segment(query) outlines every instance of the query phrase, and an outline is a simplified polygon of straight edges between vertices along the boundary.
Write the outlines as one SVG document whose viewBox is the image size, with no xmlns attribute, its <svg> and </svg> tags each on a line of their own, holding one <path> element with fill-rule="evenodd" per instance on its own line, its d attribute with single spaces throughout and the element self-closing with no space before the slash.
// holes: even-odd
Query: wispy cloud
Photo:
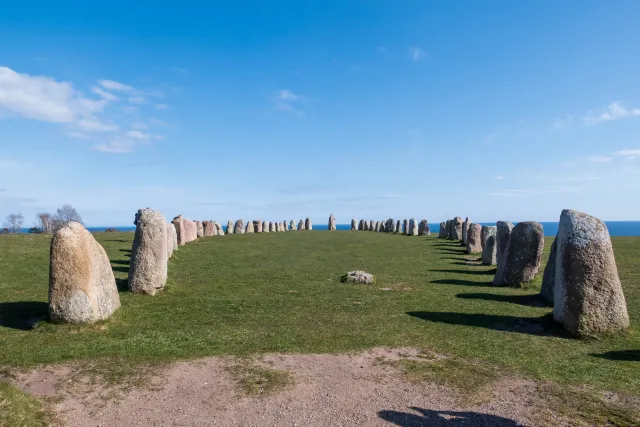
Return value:
<svg viewBox="0 0 640 427">
<path fill-rule="evenodd" d="M 640 108 L 628 108 L 620 101 L 615 101 L 605 108 L 599 113 L 589 113 L 583 118 L 583 122 L 587 125 L 595 125 L 604 122 L 617 120 L 630 117 L 640 117 Z"/>
<path fill-rule="evenodd" d="M 166 110 L 170 107 L 166 104 L 165 104 L 159 103 L 161 104 L 157 104 L 156 107 L 157 110 Z"/>
<path fill-rule="evenodd" d="M 92 147 L 93 150 L 105 153 L 110 153 L 117 154 L 128 153 L 132 151 L 135 145 L 135 142 L 125 139 L 115 139 L 105 143 L 96 145 Z"/>
<path fill-rule="evenodd" d="M 587 161 L 591 163 L 610 163 L 612 159 L 612 157 L 610 156 L 600 155 L 596 155 L 587 158 Z"/>
<path fill-rule="evenodd" d="M 120 99 L 119 98 L 111 93 L 106 91 L 101 88 L 96 86 L 97 87 L 92 87 L 92 92 L 96 94 L 106 101 L 117 101 Z"/>
<path fill-rule="evenodd" d="M 410 56 L 413 61 L 414 62 L 418 62 L 423 59 L 429 59 L 429 54 L 419 46 L 415 46 L 411 48 L 410 47 L 409 52 Z"/>
<path fill-rule="evenodd" d="M 503 175 L 497 175 L 493 178 L 496 180 L 504 180 L 505 178 L 505 176 Z"/>
<path fill-rule="evenodd" d="M 147 100 L 144 96 L 136 95 L 128 98 L 128 102 L 135 105 L 142 105 L 147 104 Z"/>
<path fill-rule="evenodd" d="M 613 154 L 614 155 L 624 157 L 631 160 L 640 159 L 640 149 L 626 149 L 624 150 L 617 151 L 611 154 Z"/>
<path fill-rule="evenodd" d="M 99 84 L 106 89 L 121 92 L 132 92 L 135 90 L 132 86 L 121 83 L 116 81 L 110 80 L 101 80 L 100 79 Z"/>
<path fill-rule="evenodd" d="M 572 124 L 574 119 L 573 115 L 569 114 L 567 114 L 567 115 L 561 118 L 555 118 L 552 124 L 552 129 L 555 130 L 563 130 L 568 128 Z"/>
<path fill-rule="evenodd" d="M 278 111 L 286 112 L 294 114 L 301 117 L 305 115 L 304 111 L 303 111 L 298 107 L 300 103 L 306 101 L 306 98 L 300 95 L 299 95 L 288 89 L 284 89 L 279 91 L 274 101 L 275 102 L 274 109 Z"/>
</svg>

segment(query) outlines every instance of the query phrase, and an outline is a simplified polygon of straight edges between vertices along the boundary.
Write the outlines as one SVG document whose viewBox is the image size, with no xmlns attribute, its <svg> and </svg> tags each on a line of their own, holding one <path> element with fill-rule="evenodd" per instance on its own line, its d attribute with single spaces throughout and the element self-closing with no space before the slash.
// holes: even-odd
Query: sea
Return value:
<svg viewBox="0 0 640 427">
<path fill-rule="evenodd" d="M 640 221 L 605 221 L 611 236 L 640 236 Z M 86 227 L 91 232 L 103 232 L 108 228 L 114 228 L 120 232 L 131 232 L 135 231 L 135 227 L 129 226 L 116 226 L 108 227 Z M 558 222 L 542 222 L 545 236 L 554 237 L 558 231 Z M 439 223 L 430 223 L 429 226 L 432 234 L 439 232 Z M 328 225 L 324 224 L 313 224 L 313 230 L 328 230 Z M 350 230 L 350 224 L 336 224 L 337 230 Z M 483 222 L 480 225 L 495 225 L 495 223 Z M 28 233 L 28 229 L 22 229 L 22 233 Z M 222 226 L 226 231 L 226 226 Z"/>
</svg>

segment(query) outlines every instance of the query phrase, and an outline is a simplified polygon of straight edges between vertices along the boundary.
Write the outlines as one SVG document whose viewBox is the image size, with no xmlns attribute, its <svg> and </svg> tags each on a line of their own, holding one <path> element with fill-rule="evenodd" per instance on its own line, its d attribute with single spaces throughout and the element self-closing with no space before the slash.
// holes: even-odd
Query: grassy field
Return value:
<svg viewBox="0 0 640 427">
<path fill-rule="evenodd" d="M 0 350 L 0 367 L 9 368 L 78 360 L 126 360 L 127 366 L 222 354 L 244 355 L 268 352 L 340 352 L 382 346 L 414 346 L 464 359 L 489 363 L 503 369 L 535 378 L 640 396 L 640 325 L 640 238 L 613 237 L 614 250 L 633 326 L 626 334 L 583 341 L 569 338 L 550 320 L 550 309 L 537 298 L 542 270 L 536 282 L 523 289 L 490 286 L 494 268 L 469 264 L 460 244 L 431 237 L 409 237 L 382 233 L 316 231 L 225 236 L 202 239 L 179 249 L 170 262 L 167 290 L 154 297 L 129 294 L 126 282 L 133 233 L 97 234 L 97 238 L 110 257 L 120 291 L 122 306 L 107 322 L 86 326 L 53 325 L 46 321 L 47 308 L 49 237 L 41 235 L 0 236 Z M 355 268 L 374 273 L 377 282 L 370 286 L 340 284 L 340 275 Z M 545 263 L 552 240 L 547 238 L 544 257 Z"/>
</svg>

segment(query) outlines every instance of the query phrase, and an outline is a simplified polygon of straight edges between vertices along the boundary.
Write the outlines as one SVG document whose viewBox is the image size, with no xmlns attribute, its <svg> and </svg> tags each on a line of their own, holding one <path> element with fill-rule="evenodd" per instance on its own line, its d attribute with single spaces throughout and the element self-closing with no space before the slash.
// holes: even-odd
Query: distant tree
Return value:
<svg viewBox="0 0 640 427">
<path fill-rule="evenodd" d="M 11 231 L 7 228 L 4 228 L 0 229 L 0 234 L 7 234 Z"/>
<path fill-rule="evenodd" d="M 28 233 L 33 234 L 43 233 L 43 230 L 41 228 L 34 226 L 29 228 Z"/>
<path fill-rule="evenodd" d="M 18 233 L 22 227 L 24 220 L 24 216 L 20 213 L 15 214 L 10 214 L 6 217 L 4 225 L 8 230 L 8 232 L 13 233 Z"/>
<path fill-rule="evenodd" d="M 70 205 L 66 204 L 59 208 L 58 208 L 55 215 L 53 215 L 53 227 L 52 231 L 56 231 L 73 221 L 78 222 L 82 224 L 82 219 L 75 209 Z"/>
<path fill-rule="evenodd" d="M 43 233 L 53 233 L 55 220 L 53 215 L 49 213 L 36 213 L 36 221 L 34 227 L 38 229 Z"/>
</svg>

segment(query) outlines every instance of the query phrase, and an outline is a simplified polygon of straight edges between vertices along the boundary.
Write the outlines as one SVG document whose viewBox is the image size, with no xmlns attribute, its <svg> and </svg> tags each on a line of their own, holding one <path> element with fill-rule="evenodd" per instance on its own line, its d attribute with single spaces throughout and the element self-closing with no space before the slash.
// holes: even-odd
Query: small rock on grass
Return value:
<svg viewBox="0 0 640 427">
<path fill-rule="evenodd" d="M 374 283 L 374 276 L 371 274 L 364 271 L 358 270 L 354 270 L 356 271 L 351 271 L 342 276 L 341 281 L 344 283 L 369 284 Z"/>
</svg>

